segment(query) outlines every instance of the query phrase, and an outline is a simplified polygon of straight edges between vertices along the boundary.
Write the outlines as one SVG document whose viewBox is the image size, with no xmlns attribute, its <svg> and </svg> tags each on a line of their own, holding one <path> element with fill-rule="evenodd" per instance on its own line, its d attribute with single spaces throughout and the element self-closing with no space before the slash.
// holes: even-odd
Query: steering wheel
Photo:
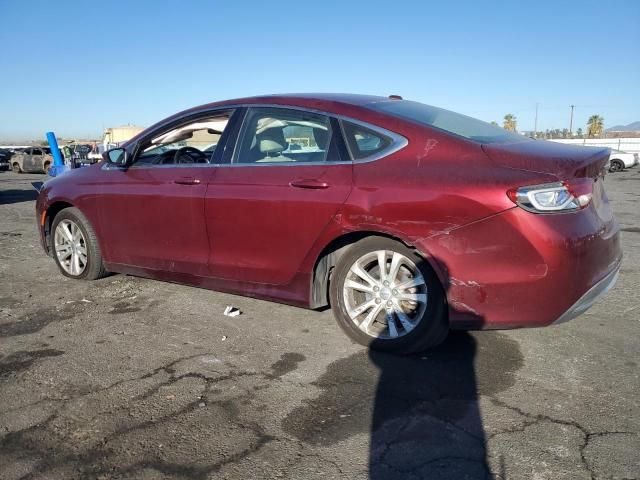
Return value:
<svg viewBox="0 0 640 480">
<path fill-rule="evenodd" d="M 173 164 L 192 163 L 207 163 L 207 155 L 201 151 L 194 147 L 189 146 L 185 146 L 180 148 L 175 151 L 173 158 Z M 198 157 L 196 160 L 187 152 L 193 152 Z M 182 158 L 188 158 L 188 161 L 182 161 Z"/>
</svg>

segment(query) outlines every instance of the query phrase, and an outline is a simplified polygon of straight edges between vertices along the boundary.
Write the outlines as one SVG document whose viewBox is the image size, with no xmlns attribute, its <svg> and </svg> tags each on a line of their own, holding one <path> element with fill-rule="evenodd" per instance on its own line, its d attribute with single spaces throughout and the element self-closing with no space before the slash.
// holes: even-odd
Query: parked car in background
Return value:
<svg viewBox="0 0 640 480">
<path fill-rule="evenodd" d="M 70 146 L 72 150 L 72 162 L 74 167 L 78 167 L 90 165 L 96 163 L 99 159 L 94 156 L 90 156 L 92 151 L 92 146 L 87 144 L 74 144 Z"/>
<path fill-rule="evenodd" d="M 0 149 L 0 170 L 8 170 L 10 167 L 10 160 L 13 154 L 13 152 L 7 149 Z"/>
<path fill-rule="evenodd" d="M 609 172 L 617 172 L 622 170 L 626 168 L 630 168 L 635 166 L 640 163 L 639 155 L 636 153 L 628 153 L 613 149 L 612 148 L 609 160 Z"/>
<path fill-rule="evenodd" d="M 51 165 L 53 165 L 53 158 L 49 147 L 28 147 L 17 153 L 12 156 L 10 161 L 13 171 L 17 173 L 48 173 Z"/>
<path fill-rule="evenodd" d="M 101 144 L 97 144 L 87 155 L 88 163 L 92 164 L 98 162 L 102 160 L 102 155 L 104 154 L 105 150 L 104 146 Z"/>
<path fill-rule="evenodd" d="M 311 308 L 330 306 L 339 325 L 353 340 L 376 349 L 401 353 L 417 352 L 441 343 L 450 329 L 493 329 L 543 326 L 564 322 L 582 313 L 615 284 L 621 260 L 619 230 L 604 189 L 603 175 L 610 149 L 580 147 L 535 140 L 450 111 L 392 97 L 318 94 L 256 97 L 209 104 L 179 113 L 154 125 L 118 148 L 105 152 L 104 162 L 46 181 L 35 205 L 42 245 L 67 278 L 92 280 L 111 271 L 188 284 Z"/>
</svg>

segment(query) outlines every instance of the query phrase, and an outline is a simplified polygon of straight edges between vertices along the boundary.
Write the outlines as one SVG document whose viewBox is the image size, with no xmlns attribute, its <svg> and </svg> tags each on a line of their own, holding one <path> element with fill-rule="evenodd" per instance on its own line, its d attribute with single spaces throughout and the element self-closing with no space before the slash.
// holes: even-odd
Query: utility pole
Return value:
<svg viewBox="0 0 640 480">
<path fill-rule="evenodd" d="M 571 110 L 570 121 L 569 133 L 570 137 L 572 135 L 572 131 L 573 117 L 575 105 L 570 105 Z"/>
<path fill-rule="evenodd" d="M 534 131 L 534 138 L 537 138 L 537 130 L 538 112 L 538 102 L 536 102 L 535 112 Z"/>
</svg>

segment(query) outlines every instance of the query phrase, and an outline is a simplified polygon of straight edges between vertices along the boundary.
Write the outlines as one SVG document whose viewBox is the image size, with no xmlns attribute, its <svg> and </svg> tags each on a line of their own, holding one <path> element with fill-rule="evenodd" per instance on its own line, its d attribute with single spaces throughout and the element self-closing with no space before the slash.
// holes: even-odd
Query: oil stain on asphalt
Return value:
<svg viewBox="0 0 640 480">
<path fill-rule="evenodd" d="M 28 369 L 37 361 L 44 358 L 60 356 L 64 354 L 64 351 L 53 349 L 40 349 L 42 350 L 28 351 L 17 351 L 0 359 L 0 379 L 7 377 Z"/>
<path fill-rule="evenodd" d="M 123 314 L 132 313 L 140 311 L 141 309 L 132 305 L 131 303 L 127 302 L 118 302 L 113 305 L 112 309 L 107 313 L 116 315 Z"/>
<path fill-rule="evenodd" d="M 297 369 L 298 364 L 306 359 L 306 357 L 299 353 L 290 353 L 292 352 L 282 354 L 280 359 L 271 366 L 272 373 L 265 375 L 269 378 L 275 379 L 280 377 L 296 369 Z"/>
<path fill-rule="evenodd" d="M 0 324 L 0 338 L 10 337 L 20 335 L 32 334 L 38 332 L 49 324 L 73 318 L 74 313 L 69 311 L 53 311 L 50 309 L 41 309 L 36 312 L 24 315 L 17 321 Z"/>
</svg>

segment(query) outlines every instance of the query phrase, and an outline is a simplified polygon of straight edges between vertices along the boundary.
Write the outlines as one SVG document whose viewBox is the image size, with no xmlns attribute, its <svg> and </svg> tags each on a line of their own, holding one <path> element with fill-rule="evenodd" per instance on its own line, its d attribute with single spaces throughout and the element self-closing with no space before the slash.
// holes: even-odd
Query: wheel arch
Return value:
<svg viewBox="0 0 640 480">
<path fill-rule="evenodd" d="M 43 228 L 45 241 L 49 254 L 52 250 L 51 235 L 51 230 L 55 216 L 59 213 L 64 209 L 74 207 L 74 205 L 68 202 L 64 201 L 56 201 L 47 207 L 46 212 L 44 219 Z"/>
<path fill-rule="evenodd" d="M 422 248 L 418 248 L 410 242 L 397 236 L 384 232 L 368 230 L 347 232 L 340 235 L 331 240 L 320 252 L 315 261 L 311 275 L 310 308 L 314 309 L 326 307 L 330 304 L 329 295 L 329 290 L 331 274 L 343 253 L 353 244 L 365 238 L 374 237 L 385 238 L 396 241 L 417 252 L 434 271 L 446 293 L 446 279 L 440 263 L 431 255 Z"/>
</svg>

